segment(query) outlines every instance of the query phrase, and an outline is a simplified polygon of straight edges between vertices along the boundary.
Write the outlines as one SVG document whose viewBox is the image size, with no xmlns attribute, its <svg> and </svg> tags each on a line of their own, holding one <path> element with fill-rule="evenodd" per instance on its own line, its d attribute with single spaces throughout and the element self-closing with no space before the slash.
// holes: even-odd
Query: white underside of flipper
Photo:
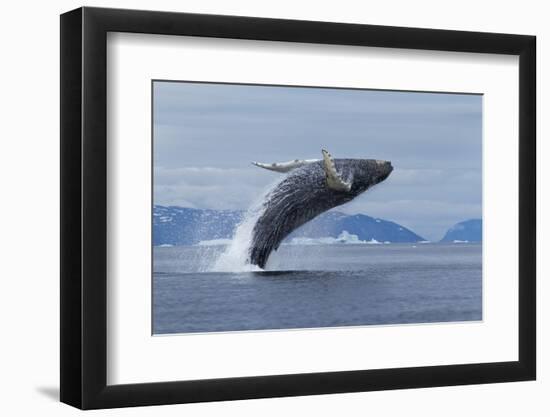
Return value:
<svg viewBox="0 0 550 417">
<path fill-rule="evenodd" d="M 323 166 L 326 174 L 327 186 L 332 189 L 338 191 L 349 192 L 351 189 L 351 183 L 344 181 L 340 174 L 337 172 L 334 161 L 330 153 L 324 149 L 322 150 L 323 158 Z"/>
<path fill-rule="evenodd" d="M 252 162 L 252 164 L 259 167 L 277 172 L 285 173 L 302 166 L 310 164 L 319 161 L 319 159 L 308 159 L 300 160 L 296 159 L 291 161 L 278 163 L 271 163 L 271 164 L 256 162 Z"/>
<path fill-rule="evenodd" d="M 340 174 L 337 172 L 334 161 L 330 153 L 324 149 L 322 150 L 323 158 L 323 166 L 326 176 L 327 186 L 331 189 L 338 191 L 347 192 L 351 191 L 351 182 L 344 181 Z M 276 163 L 268 163 L 252 162 L 253 165 L 269 170 L 282 173 L 286 173 L 303 166 L 320 161 L 319 159 L 296 159 L 291 161 Z"/>
</svg>

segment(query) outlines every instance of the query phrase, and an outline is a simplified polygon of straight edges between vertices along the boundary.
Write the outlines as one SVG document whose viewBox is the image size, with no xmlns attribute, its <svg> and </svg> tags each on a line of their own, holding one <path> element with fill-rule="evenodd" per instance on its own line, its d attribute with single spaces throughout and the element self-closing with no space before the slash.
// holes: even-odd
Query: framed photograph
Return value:
<svg viewBox="0 0 550 417">
<path fill-rule="evenodd" d="M 210 15 L 93 8 L 82 8 L 61 15 L 61 402 L 86 409 L 534 380 L 536 373 L 535 36 Z"/>
</svg>

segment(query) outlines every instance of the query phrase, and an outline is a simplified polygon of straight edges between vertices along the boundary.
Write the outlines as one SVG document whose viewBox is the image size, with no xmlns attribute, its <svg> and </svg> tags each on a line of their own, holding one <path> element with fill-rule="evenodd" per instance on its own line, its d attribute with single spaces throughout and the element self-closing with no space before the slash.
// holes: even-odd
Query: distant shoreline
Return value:
<svg viewBox="0 0 550 417">
<path fill-rule="evenodd" d="M 483 241 L 456 241 L 452 242 L 444 241 L 438 241 L 434 242 L 428 241 L 421 241 L 417 242 L 396 242 L 370 243 L 308 243 L 304 244 L 294 243 L 293 244 L 287 243 L 282 244 L 285 246 L 357 246 L 378 247 L 391 245 L 394 246 L 408 246 L 425 245 L 429 246 L 433 245 L 448 246 L 462 246 L 467 245 L 469 246 L 482 245 Z M 167 244 L 153 245 L 153 248 L 158 249 L 184 247 L 191 247 L 195 248 L 200 247 L 207 248 L 228 246 L 231 243 L 227 242 L 228 243 L 210 244 L 187 244 L 177 245 Z"/>
</svg>

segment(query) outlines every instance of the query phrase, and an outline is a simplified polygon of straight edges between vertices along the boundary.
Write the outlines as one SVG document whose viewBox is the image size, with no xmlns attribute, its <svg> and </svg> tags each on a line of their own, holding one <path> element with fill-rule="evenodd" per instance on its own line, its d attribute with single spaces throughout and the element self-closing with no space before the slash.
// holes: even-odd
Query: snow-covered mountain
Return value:
<svg viewBox="0 0 550 417">
<path fill-rule="evenodd" d="M 447 231 L 445 235 L 441 240 L 441 242 L 482 242 L 482 219 L 472 219 L 464 221 L 460 222 L 454 225 Z"/>
<path fill-rule="evenodd" d="M 352 235 L 356 235 L 359 240 L 364 241 L 390 242 L 395 243 L 424 241 L 425 239 L 405 227 L 393 222 L 361 214 L 349 215 L 335 211 L 330 211 L 323 214 L 303 226 L 292 233 L 288 238 L 302 237 L 313 238 L 332 237 L 336 238 L 345 231 Z"/>
<path fill-rule="evenodd" d="M 155 205 L 153 208 L 153 246 L 168 245 L 190 245 L 197 244 L 202 241 L 218 239 L 226 239 L 232 237 L 233 230 L 242 218 L 244 212 L 240 211 L 200 209 Z"/>
<path fill-rule="evenodd" d="M 155 205 L 153 209 L 153 242 L 154 246 L 169 245 L 193 245 L 208 241 L 213 241 L 231 238 L 236 226 L 242 218 L 244 212 L 240 211 L 220 210 L 211 210 Z M 335 211 L 331 211 L 321 215 L 292 233 L 287 239 L 289 243 L 295 238 L 312 238 L 338 238 L 345 232 L 350 235 L 355 235 L 359 241 L 375 242 L 415 242 L 424 241 L 423 238 L 405 227 L 393 222 L 368 216 L 363 214 L 349 215 Z"/>
</svg>

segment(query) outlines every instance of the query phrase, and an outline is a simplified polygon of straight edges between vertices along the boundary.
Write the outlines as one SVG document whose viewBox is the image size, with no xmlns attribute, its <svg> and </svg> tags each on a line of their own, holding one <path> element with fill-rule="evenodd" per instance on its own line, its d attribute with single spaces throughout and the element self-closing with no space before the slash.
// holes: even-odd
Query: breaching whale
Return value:
<svg viewBox="0 0 550 417">
<path fill-rule="evenodd" d="M 282 241 L 294 230 L 326 211 L 350 201 L 371 187 L 385 180 L 393 170 L 391 162 L 371 159 L 333 159 L 329 152 L 322 150 L 322 159 L 297 160 L 281 163 L 268 164 L 253 162 L 256 166 L 278 172 L 287 173 L 286 177 L 266 196 L 262 213 L 253 227 L 251 243 L 249 250 L 249 263 L 264 268 L 272 251 L 277 250 Z"/>
</svg>

